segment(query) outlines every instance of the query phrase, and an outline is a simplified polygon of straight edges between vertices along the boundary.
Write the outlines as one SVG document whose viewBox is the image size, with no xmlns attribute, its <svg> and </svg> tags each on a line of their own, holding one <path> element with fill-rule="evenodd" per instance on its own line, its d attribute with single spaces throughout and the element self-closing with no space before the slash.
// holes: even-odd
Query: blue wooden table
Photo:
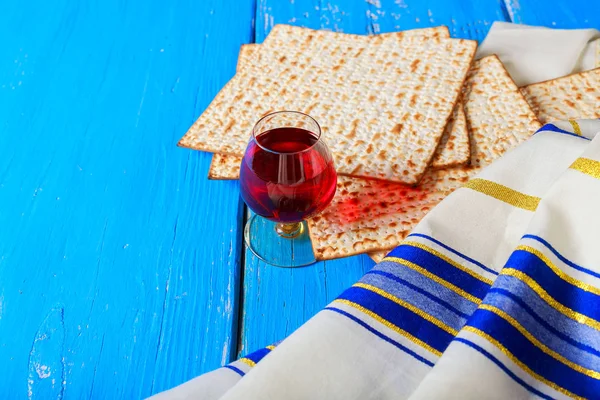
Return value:
<svg viewBox="0 0 600 400">
<path fill-rule="evenodd" d="M 241 354 L 284 338 L 374 265 L 366 255 L 319 263 L 304 269 L 276 269 L 262 263 L 243 247 L 242 232 L 244 213 L 237 182 L 214 182 L 206 179 L 210 155 L 174 147 L 177 141 L 234 73 L 240 44 L 262 41 L 274 24 L 283 23 L 354 33 L 367 34 L 446 24 L 454 37 L 483 39 L 495 19 L 560 28 L 600 27 L 600 3 L 581 0 L 241 0 L 147 1 L 9 0 L 0 4 L 0 398 L 78 399 L 83 398 L 137 399 L 170 387 L 237 358 Z"/>
</svg>

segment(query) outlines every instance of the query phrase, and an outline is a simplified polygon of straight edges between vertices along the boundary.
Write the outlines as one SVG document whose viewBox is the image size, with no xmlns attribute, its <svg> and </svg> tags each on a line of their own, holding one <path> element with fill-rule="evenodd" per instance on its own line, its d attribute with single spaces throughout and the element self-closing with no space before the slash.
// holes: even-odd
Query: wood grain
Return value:
<svg viewBox="0 0 600 400">
<path fill-rule="evenodd" d="M 177 3 L 106 0 L 94 3 L 62 0 L 51 2 L 4 2 L 0 14 L 0 229 L 0 398 L 78 399 L 83 398 L 136 399 L 177 384 L 231 360 L 237 351 L 237 297 L 240 273 L 242 204 L 239 199 L 237 183 L 206 181 L 210 156 L 177 148 L 175 143 L 234 72 L 239 45 L 252 40 L 252 19 L 256 10 L 252 1 L 222 0 L 185 1 Z"/>
<path fill-rule="evenodd" d="M 481 41 L 486 35 L 493 22 L 497 20 L 508 21 L 509 17 L 505 4 L 502 0 L 461 1 L 457 0 L 446 1 L 438 0 L 424 1 L 414 0 L 375 0 L 366 2 L 370 5 L 367 15 L 369 20 L 368 32 L 375 33 L 444 25 L 448 26 L 452 37 L 477 40 Z"/>
<path fill-rule="evenodd" d="M 574 0 L 570 1 L 554 0 L 506 0 L 507 10 L 515 23 L 545 26 L 550 28 L 563 29 L 572 29 L 591 28 L 600 29 L 600 2 L 594 1 Z"/>
</svg>

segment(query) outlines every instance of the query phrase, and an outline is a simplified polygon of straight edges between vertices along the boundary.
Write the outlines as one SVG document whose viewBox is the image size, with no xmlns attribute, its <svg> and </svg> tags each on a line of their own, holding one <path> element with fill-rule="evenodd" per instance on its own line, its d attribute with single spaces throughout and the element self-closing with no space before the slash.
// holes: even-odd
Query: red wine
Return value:
<svg viewBox="0 0 600 400">
<path fill-rule="evenodd" d="M 242 161 L 240 172 L 241 194 L 247 205 L 258 215 L 279 222 L 291 223 L 300 221 L 320 212 L 331 202 L 336 190 L 337 177 L 331 155 L 325 144 L 309 131 L 300 128 L 284 127 L 263 132 L 250 142 Z"/>
</svg>

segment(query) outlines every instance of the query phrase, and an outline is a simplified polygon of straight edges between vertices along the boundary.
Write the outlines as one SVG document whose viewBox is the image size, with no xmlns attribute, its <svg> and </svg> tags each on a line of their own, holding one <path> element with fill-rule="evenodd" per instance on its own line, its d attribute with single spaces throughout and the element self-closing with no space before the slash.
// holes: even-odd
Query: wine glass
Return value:
<svg viewBox="0 0 600 400">
<path fill-rule="evenodd" d="M 322 138 L 322 134 L 319 124 L 311 117 L 303 113 L 291 111 L 280 111 L 265 116 L 256 123 L 240 167 L 241 196 L 250 209 L 256 214 L 249 219 L 245 227 L 244 235 L 247 246 L 257 256 L 269 264 L 290 267 L 312 264 L 315 260 L 308 234 L 305 220 L 323 211 L 333 198 L 336 190 L 337 178 L 331 154 Z"/>
</svg>

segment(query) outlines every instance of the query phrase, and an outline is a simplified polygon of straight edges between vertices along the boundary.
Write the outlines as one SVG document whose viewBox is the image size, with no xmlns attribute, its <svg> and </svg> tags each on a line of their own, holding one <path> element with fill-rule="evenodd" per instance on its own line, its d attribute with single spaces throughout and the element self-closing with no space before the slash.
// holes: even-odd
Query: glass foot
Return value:
<svg viewBox="0 0 600 400">
<path fill-rule="evenodd" d="M 302 222 L 297 224 L 279 224 L 256 215 L 253 215 L 247 222 L 244 231 L 244 237 L 247 247 L 259 258 L 268 264 L 280 267 L 298 267 L 310 265 L 316 262 L 309 236 L 306 222 Z"/>
</svg>

